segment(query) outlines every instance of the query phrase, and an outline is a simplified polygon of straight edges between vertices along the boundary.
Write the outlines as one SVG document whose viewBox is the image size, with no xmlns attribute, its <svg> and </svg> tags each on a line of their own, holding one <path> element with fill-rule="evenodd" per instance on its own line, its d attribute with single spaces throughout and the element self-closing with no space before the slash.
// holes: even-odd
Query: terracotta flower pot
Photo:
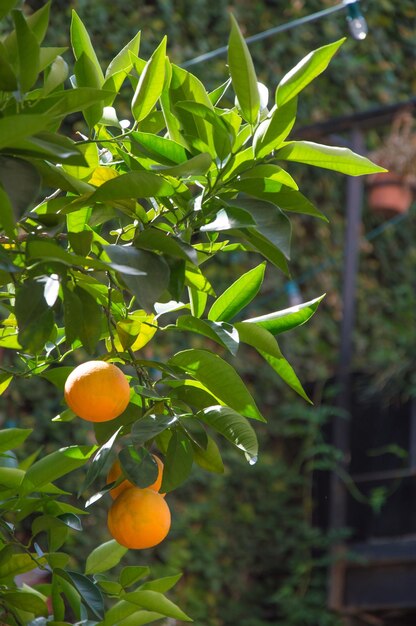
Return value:
<svg viewBox="0 0 416 626">
<path fill-rule="evenodd" d="M 368 187 L 368 202 L 369 206 L 374 212 L 378 212 L 387 215 L 401 214 L 407 212 L 413 200 L 413 190 L 411 185 L 398 175 L 392 172 L 374 174 L 369 178 Z"/>
</svg>

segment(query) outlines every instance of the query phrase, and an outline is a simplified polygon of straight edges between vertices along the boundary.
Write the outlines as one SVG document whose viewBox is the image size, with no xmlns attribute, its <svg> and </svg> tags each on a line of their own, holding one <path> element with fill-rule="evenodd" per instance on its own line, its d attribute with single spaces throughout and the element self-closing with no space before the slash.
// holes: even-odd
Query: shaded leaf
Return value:
<svg viewBox="0 0 416 626">
<path fill-rule="evenodd" d="M 213 320 L 229 321 L 242 309 L 250 303 L 257 294 L 262 284 L 265 270 L 265 263 L 263 263 L 247 272 L 239 278 L 224 292 L 216 299 L 208 313 L 208 319 Z"/>
</svg>

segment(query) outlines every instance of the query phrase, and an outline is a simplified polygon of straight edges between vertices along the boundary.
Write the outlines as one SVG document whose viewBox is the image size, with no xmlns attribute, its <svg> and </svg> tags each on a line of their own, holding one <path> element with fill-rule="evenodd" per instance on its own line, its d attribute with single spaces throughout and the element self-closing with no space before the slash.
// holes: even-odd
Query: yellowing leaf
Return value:
<svg viewBox="0 0 416 626">
<path fill-rule="evenodd" d="M 148 314 L 143 310 L 138 310 L 129 314 L 128 318 L 117 322 L 117 334 L 114 338 L 114 344 L 116 349 L 120 351 L 129 348 L 134 351 L 137 351 L 144 347 L 153 337 L 157 330 L 158 323 L 154 314 Z M 108 347 L 111 347 L 111 342 L 107 339 Z"/>
<path fill-rule="evenodd" d="M 103 184 L 109 180 L 113 179 L 119 176 L 118 172 L 116 170 L 109 167 L 101 166 L 97 166 L 94 170 L 88 182 L 93 185 L 97 187 L 101 186 Z"/>
</svg>

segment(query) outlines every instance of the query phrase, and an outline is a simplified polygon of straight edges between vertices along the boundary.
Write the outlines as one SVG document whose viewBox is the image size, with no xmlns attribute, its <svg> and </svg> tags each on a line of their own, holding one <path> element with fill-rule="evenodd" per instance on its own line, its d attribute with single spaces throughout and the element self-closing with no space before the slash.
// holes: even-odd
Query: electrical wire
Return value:
<svg viewBox="0 0 416 626">
<path fill-rule="evenodd" d="M 248 45 L 265 39 L 280 33 L 317 20 L 321 18 L 335 13 L 341 10 L 345 10 L 346 5 L 343 1 L 342 3 L 292 21 L 269 29 L 247 38 L 245 40 Z M 182 63 L 180 67 L 187 68 L 199 64 L 217 57 L 227 52 L 229 46 L 223 46 L 216 49 L 188 60 Z"/>
</svg>

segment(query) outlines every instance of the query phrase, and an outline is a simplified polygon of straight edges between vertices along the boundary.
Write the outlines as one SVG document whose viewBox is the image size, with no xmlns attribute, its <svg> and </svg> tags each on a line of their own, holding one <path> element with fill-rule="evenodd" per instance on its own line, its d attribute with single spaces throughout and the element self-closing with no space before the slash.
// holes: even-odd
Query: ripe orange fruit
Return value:
<svg viewBox="0 0 416 626">
<path fill-rule="evenodd" d="M 67 404 L 82 419 L 93 422 L 105 422 L 113 419 L 120 415 L 128 405 L 130 397 L 130 389 L 128 381 L 123 372 L 113 364 L 102 361 L 90 361 L 80 365 L 73 370 L 66 380 L 64 393 Z"/>
<path fill-rule="evenodd" d="M 161 486 L 163 475 L 163 470 L 164 466 L 162 460 L 155 455 L 152 455 L 156 462 L 158 466 L 158 475 L 156 481 L 152 484 L 146 487 L 153 490 L 159 492 Z M 120 463 L 117 459 L 113 464 L 108 473 L 107 478 L 107 484 L 116 481 L 122 473 Z M 117 498 L 123 491 L 130 487 L 134 487 L 134 485 L 127 479 L 122 482 L 116 487 L 110 490 L 110 494 L 113 499 Z"/>
<path fill-rule="evenodd" d="M 132 549 L 143 549 L 152 547 L 163 541 L 169 532 L 171 521 L 170 510 L 164 498 L 158 493 L 151 489 L 140 489 L 133 486 L 123 491 L 112 504 L 108 514 L 108 529 L 113 538 L 124 547 Z"/>
</svg>

